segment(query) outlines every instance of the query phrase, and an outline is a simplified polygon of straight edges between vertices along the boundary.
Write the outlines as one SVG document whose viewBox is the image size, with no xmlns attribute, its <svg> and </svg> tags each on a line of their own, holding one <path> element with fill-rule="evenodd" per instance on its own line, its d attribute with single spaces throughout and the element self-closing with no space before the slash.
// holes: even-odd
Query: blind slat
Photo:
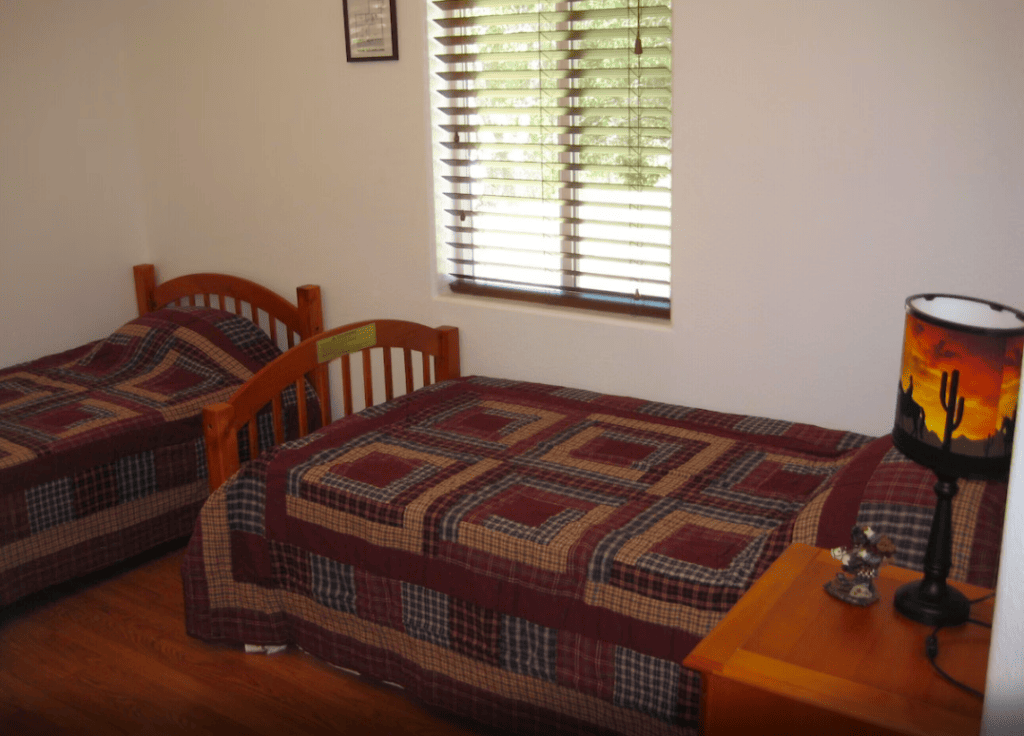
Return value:
<svg viewBox="0 0 1024 736">
<path fill-rule="evenodd" d="M 562 167 L 567 173 L 576 172 L 588 172 L 597 173 L 620 174 L 629 169 L 626 163 L 620 166 L 605 164 L 599 165 L 589 164 L 567 164 Z M 547 165 L 536 162 L 516 161 L 507 163 L 509 168 L 513 166 L 527 170 L 540 168 Z M 477 165 L 477 161 L 446 159 L 445 162 L 453 167 L 460 167 Z M 668 167 L 643 167 L 643 173 L 658 174 L 668 174 Z M 619 190 L 625 188 L 620 186 Z M 493 162 L 496 166 L 498 162 Z"/>
<path fill-rule="evenodd" d="M 483 71 L 464 70 L 439 72 L 437 76 L 448 81 L 463 81 L 498 82 L 514 80 L 529 80 L 538 78 L 538 70 L 527 68 L 521 69 L 502 69 Z M 606 69 L 579 69 L 567 71 L 562 78 L 585 81 L 606 80 L 618 83 L 631 72 L 631 68 L 613 67 Z M 648 86 L 657 83 L 667 83 L 671 74 L 666 67 L 644 66 L 645 75 L 649 73 Z M 468 57 L 463 61 L 467 63 L 472 61 L 474 57 Z"/>
<path fill-rule="evenodd" d="M 538 256 L 567 258 L 578 262 L 583 259 L 598 265 L 604 264 L 611 265 L 634 265 L 655 268 L 663 268 L 668 265 L 666 261 L 633 260 L 620 256 L 615 257 L 596 255 L 585 255 L 578 253 L 572 253 L 541 251 L 528 251 L 512 249 L 490 248 L 486 252 L 494 253 L 497 258 L 512 256 Z M 470 263 L 474 264 L 480 262 L 470 254 L 466 256 L 453 256 L 451 260 L 458 262 Z M 494 262 L 515 263 L 519 262 L 513 258 L 502 261 Z M 473 249 L 479 246 L 461 246 L 465 249 Z M 453 244 L 456 253 L 461 247 L 457 244 Z"/>
<path fill-rule="evenodd" d="M 639 290 L 642 296 L 644 293 L 642 289 L 654 286 L 666 286 L 669 281 L 647 279 L 639 277 L 622 276 L 617 274 L 590 273 L 580 272 L 568 269 L 560 269 L 556 271 L 549 268 L 546 273 L 554 275 L 566 275 L 599 278 L 611 284 L 622 284 L 624 293 L 634 293 Z M 501 279 L 497 278 L 491 279 L 484 277 L 485 281 L 501 281 L 507 283 L 518 283 L 524 285 L 544 285 L 532 280 Z M 456 273 L 452 273 L 457 278 L 466 279 L 482 277 Z M 531 269 L 522 269 L 524 273 L 529 273 Z M 543 269 L 532 269 L 536 272 L 543 272 Z"/>
<path fill-rule="evenodd" d="M 553 2 L 539 3 L 519 3 L 517 7 L 532 5 L 541 9 L 540 16 L 547 23 L 586 22 L 605 22 L 617 20 L 636 19 L 636 8 L 625 2 L 616 7 L 592 9 L 581 9 L 578 5 L 571 9 L 554 10 Z M 513 13 L 506 10 L 499 14 L 474 13 L 463 15 L 447 15 L 435 19 L 436 25 L 451 30 L 482 25 L 536 23 L 538 16 L 538 11 Z M 471 11 L 510 5 L 506 0 L 465 0 L 461 2 L 447 2 L 435 0 L 435 6 L 450 13 Z M 661 19 L 670 14 L 671 6 L 670 0 L 659 3 L 652 2 L 641 7 L 641 23 L 648 22 L 653 18 Z"/>
<path fill-rule="evenodd" d="M 526 44 L 537 44 L 537 36 L 536 31 L 521 32 L 511 31 L 507 33 L 495 33 L 474 35 L 470 34 L 445 36 L 437 36 L 436 40 L 443 46 L 450 47 L 470 44 L 475 45 L 484 45 L 501 43 Z M 579 39 L 581 35 L 578 31 L 568 30 L 558 30 L 546 29 L 542 40 L 545 45 L 565 42 Z M 591 40 L 597 39 L 602 37 L 616 39 L 621 38 L 621 33 L 616 29 L 588 31 L 587 37 Z M 645 34 L 647 38 L 664 38 L 670 35 L 670 29 L 659 27 L 650 27 Z"/>
<path fill-rule="evenodd" d="M 597 63 L 617 60 L 621 63 L 628 63 L 631 58 L 638 59 L 631 49 L 623 48 L 574 49 L 570 48 L 545 47 L 531 50 L 512 50 L 500 52 L 486 52 L 474 51 L 445 53 L 436 55 L 438 60 L 446 64 L 476 64 L 486 68 L 498 62 L 526 63 L 524 56 L 527 52 L 533 57 L 527 62 L 532 66 L 537 65 L 560 69 L 563 62 L 573 60 L 583 62 Z M 642 57 L 645 67 L 650 59 L 652 71 L 660 69 L 664 73 L 668 73 L 665 68 L 653 64 L 666 61 L 670 53 L 667 49 L 651 48 Z M 469 39 L 459 39 L 461 47 Z M 495 38 L 495 42 L 502 37 L 499 33 Z M 580 71 L 592 71 L 587 68 Z"/>
</svg>

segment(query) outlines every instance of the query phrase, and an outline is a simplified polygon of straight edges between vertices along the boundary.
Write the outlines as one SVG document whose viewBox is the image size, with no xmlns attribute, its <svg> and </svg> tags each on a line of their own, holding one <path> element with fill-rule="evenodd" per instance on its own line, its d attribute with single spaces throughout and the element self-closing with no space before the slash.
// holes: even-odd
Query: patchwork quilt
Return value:
<svg viewBox="0 0 1024 736">
<path fill-rule="evenodd" d="M 188 535 L 208 491 L 200 414 L 204 405 L 226 399 L 257 370 L 281 352 L 268 336 L 250 321 L 221 310 L 173 306 L 129 322 L 105 339 L 59 354 L 0 370 L 0 605 L 6 605 L 28 594 L 117 562 L 168 541 Z"/>
<path fill-rule="evenodd" d="M 893 449 L 890 440 L 800 424 L 609 396 L 552 386 L 475 377 L 440 383 L 340 421 L 249 462 L 204 505 L 183 564 L 187 630 L 198 639 L 265 645 L 294 644 L 329 663 L 405 687 L 412 697 L 475 723 L 522 734 L 675 734 L 696 732 L 700 677 L 680 664 L 695 644 L 712 629 L 765 569 L 794 541 L 829 547 L 849 544 L 853 523 L 872 523 L 898 543 L 898 564 L 919 569 L 934 505 L 934 477 Z M 964 482 L 956 506 L 953 577 L 992 586 L 998 565 L 1005 483 Z"/>
</svg>

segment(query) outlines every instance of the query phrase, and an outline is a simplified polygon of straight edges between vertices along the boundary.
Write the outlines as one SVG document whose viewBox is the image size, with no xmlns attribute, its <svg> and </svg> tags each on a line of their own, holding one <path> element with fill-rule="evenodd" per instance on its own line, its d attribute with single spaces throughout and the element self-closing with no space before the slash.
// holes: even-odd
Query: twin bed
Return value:
<svg viewBox="0 0 1024 736">
<path fill-rule="evenodd" d="M 182 567 L 188 633 L 203 640 L 266 647 L 294 645 L 335 666 L 404 687 L 410 696 L 481 727 L 536 734 L 672 734 L 697 732 L 700 678 L 680 663 L 758 577 L 793 541 L 828 547 L 848 544 L 853 523 L 870 524 L 894 539 L 898 565 L 920 569 L 934 506 L 933 475 L 893 449 L 890 439 L 539 384 L 460 374 L 457 330 L 383 321 L 348 325 L 306 341 L 266 366 L 227 402 L 205 410 L 212 494 L 199 515 Z M 323 391 L 331 358 L 339 352 L 347 416 L 331 423 L 327 400 L 321 428 L 240 464 L 236 439 L 256 410 L 279 392 Z M 955 502 L 953 578 L 992 588 L 997 574 L 1006 483 L 965 481 Z M 409 383 L 397 398 L 388 381 L 382 403 L 349 415 L 349 351 L 362 352 L 365 381 L 393 369 Z M 302 434 L 317 423 L 299 416 Z"/>
<path fill-rule="evenodd" d="M 157 284 L 153 265 L 139 265 L 134 270 L 139 316 L 104 339 L 64 352 L 0 370 L 0 607 L 56 584 L 72 580 L 190 534 L 208 489 L 200 410 L 229 396 L 246 380 L 282 352 L 323 329 L 319 287 L 298 287 L 295 303 L 249 280 L 218 274 L 192 274 Z"/>
</svg>

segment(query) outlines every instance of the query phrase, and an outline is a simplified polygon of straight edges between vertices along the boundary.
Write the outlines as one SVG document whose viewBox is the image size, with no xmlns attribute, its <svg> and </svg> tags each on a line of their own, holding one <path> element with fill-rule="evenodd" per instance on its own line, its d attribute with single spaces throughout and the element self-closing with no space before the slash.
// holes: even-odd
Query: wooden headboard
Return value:
<svg viewBox="0 0 1024 736">
<path fill-rule="evenodd" d="M 458 328 L 447 326 L 436 328 L 401 320 L 368 320 L 334 328 L 304 341 L 266 365 L 236 391 L 228 401 L 205 407 L 203 415 L 210 488 L 213 492 L 239 468 L 238 431 L 248 427 L 250 456 L 255 457 L 259 450 L 255 418 L 263 407 L 271 404 L 274 428 L 274 445 L 283 441 L 282 393 L 294 385 L 297 397 L 298 437 L 307 434 L 312 424 L 306 414 L 306 396 L 307 378 L 320 399 L 319 427 L 331 422 L 330 386 L 332 373 L 340 378 L 345 416 L 353 412 L 353 381 L 350 363 L 351 354 L 357 354 L 361 360 L 365 406 L 394 399 L 396 379 L 399 375 L 407 393 L 430 384 L 459 377 L 461 373 Z M 370 353 L 379 354 L 383 361 L 383 394 L 375 390 Z M 414 354 L 419 356 L 419 381 L 414 381 Z M 393 365 L 392 350 L 400 351 L 402 358 Z"/>
<path fill-rule="evenodd" d="M 210 273 L 188 274 L 157 284 L 153 264 L 141 264 L 133 267 L 139 315 L 144 315 L 171 304 L 214 307 L 246 316 L 266 331 L 274 342 L 278 344 L 278 322 L 286 327 L 285 344 L 290 348 L 307 338 L 323 331 L 323 318 L 320 287 L 316 285 L 297 286 L 295 304 L 268 288 L 244 278 L 222 274 Z"/>
</svg>

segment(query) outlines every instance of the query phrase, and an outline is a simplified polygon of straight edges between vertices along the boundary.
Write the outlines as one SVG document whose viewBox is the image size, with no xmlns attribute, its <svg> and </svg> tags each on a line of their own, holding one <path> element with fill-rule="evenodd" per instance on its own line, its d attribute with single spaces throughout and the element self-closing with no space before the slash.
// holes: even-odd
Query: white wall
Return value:
<svg viewBox="0 0 1024 736">
<path fill-rule="evenodd" d="M 86 3 L 73 0 L 4 0 L 0 5 L 0 315 L 0 367 L 102 337 L 122 323 L 134 303 L 129 266 L 148 257 L 132 115 L 126 99 L 123 2 L 104 0 Z"/>
<path fill-rule="evenodd" d="M 906 295 L 946 290 L 1024 306 L 1024 142 L 1024 5 L 1016 0 L 982 2 L 929 0 L 678 0 L 675 4 L 673 321 L 662 325 L 455 298 L 436 289 L 425 2 L 399 1 L 399 62 L 345 63 L 340 0 L 105 0 L 98 15 L 70 0 L 6 0 L 0 4 L 0 153 L 17 165 L 0 167 L 2 336 L 37 354 L 62 346 L 58 328 L 74 301 L 78 337 L 131 316 L 130 264 L 151 255 L 164 277 L 205 269 L 235 272 L 288 291 L 300 282 L 322 284 L 328 325 L 382 314 L 462 327 L 465 372 L 544 381 L 881 434 L 891 427 Z M 52 289 L 45 281 L 49 267 L 72 254 L 72 266 Z M 27 316 L 44 334 L 31 342 L 19 332 Z M 34 290 L 64 295 L 58 309 Z M 1006 617 L 1024 617 L 1019 601 Z M 34 122 L 52 109 L 47 128 Z M 13 362 L 4 346 L 0 365 Z"/>
</svg>

